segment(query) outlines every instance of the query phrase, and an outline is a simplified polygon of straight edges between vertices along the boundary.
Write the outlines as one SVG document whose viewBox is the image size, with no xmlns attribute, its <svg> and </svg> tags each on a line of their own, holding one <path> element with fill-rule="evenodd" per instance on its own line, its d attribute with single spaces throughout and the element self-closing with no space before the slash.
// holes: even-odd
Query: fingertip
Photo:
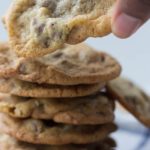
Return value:
<svg viewBox="0 0 150 150">
<path fill-rule="evenodd" d="M 127 38 L 129 37 L 136 32 L 141 25 L 142 25 L 142 21 L 139 19 L 131 16 L 125 13 L 121 13 L 117 16 L 115 16 L 115 17 L 112 21 L 112 31 L 117 37 L 121 38 L 125 39 L 123 38 Z"/>
</svg>

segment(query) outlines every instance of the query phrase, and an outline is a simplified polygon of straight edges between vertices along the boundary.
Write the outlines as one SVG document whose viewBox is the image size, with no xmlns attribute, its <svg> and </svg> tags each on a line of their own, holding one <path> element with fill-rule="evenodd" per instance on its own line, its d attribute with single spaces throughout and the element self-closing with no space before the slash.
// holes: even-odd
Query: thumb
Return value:
<svg viewBox="0 0 150 150">
<path fill-rule="evenodd" d="M 150 17 L 150 0 L 118 0 L 117 3 L 114 14 L 113 13 L 112 22 L 112 30 L 115 35 L 121 38 L 126 38 L 130 36 L 138 30 Z"/>
</svg>

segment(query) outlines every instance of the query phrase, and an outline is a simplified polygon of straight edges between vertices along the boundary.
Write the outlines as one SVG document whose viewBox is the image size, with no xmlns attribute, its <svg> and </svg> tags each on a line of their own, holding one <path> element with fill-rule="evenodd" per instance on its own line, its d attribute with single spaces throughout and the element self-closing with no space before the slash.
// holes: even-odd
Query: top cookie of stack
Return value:
<svg viewBox="0 0 150 150">
<path fill-rule="evenodd" d="M 118 62 L 114 58 L 107 54 L 103 52 L 98 52 L 94 50 L 90 47 L 82 43 L 75 46 L 66 45 L 61 49 L 57 50 L 57 51 L 42 57 L 31 59 L 24 58 L 18 57 L 10 47 L 8 43 L 0 43 L 0 77 L 4 77 L 7 78 L 11 77 L 25 81 L 38 83 L 42 83 L 60 85 L 70 85 L 87 84 L 91 84 L 104 83 L 117 77 L 121 73 L 121 68 Z"/>
<path fill-rule="evenodd" d="M 4 19 L 4 22 L 8 31 L 10 39 L 11 47 L 16 51 L 18 55 L 26 57 L 32 57 L 41 56 L 51 52 L 60 48 L 66 43 L 71 44 L 76 44 L 84 40 L 89 37 L 98 37 L 108 35 L 111 31 L 111 10 L 116 0 L 62 0 L 18 0 L 14 0 L 9 10 Z"/>
</svg>

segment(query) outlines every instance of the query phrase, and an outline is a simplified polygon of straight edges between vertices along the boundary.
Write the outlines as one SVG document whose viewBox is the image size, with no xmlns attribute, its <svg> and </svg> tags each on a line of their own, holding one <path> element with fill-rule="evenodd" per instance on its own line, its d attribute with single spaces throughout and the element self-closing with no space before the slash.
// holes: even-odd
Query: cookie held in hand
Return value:
<svg viewBox="0 0 150 150">
<path fill-rule="evenodd" d="M 89 37 L 99 37 L 107 35 L 111 32 L 111 17 L 110 12 L 116 0 L 56 0 L 17 0 L 12 2 L 12 4 L 5 17 L 4 21 L 9 34 L 9 37 L 12 47 L 20 56 L 29 57 L 41 56 L 51 52 L 60 48 L 66 43 L 71 44 L 76 44 L 84 40 Z"/>
</svg>

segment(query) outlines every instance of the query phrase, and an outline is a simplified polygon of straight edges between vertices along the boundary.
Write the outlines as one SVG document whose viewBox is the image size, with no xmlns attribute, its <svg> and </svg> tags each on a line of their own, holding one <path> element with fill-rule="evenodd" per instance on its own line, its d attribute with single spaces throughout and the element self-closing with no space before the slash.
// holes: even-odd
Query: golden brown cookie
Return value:
<svg viewBox="0 0 150 150">
<path fill-rule="evenodd" d="M 1 133 L 0 134 L 0 150 L 113 150 L 110 148 L 116 147 L 116 144 L 114 140 L 110 138 L 106 138 L 105 140 L 95 143 L 91 144 L 79 145 L 72 145 L 74 144 L 66 145 L 57 146 L 41 145 L 37 145 L 31 144 L 24 142 L 19 141 L 14 138 L 9 136 L 9 135 Z"/>
<path fill-rule="evenodd" d="M 58 124 L 51 121 L 31 119 L 18 119 L 12 118 L 6 115 L 1 113 L 0 116 L 0 131 L 10 135 L 18 139 L 19 140 L 36 144 L 49 144 L 54 145 L 75 144 L 85 144 L 90 143 L 97 142 L 104 139 L 112 132 L 116 130 L 116 126 L 113 123 L 101 125 L 92 125 L 94 126 L 88 125 L 76 126 L 70 125 Z"/>
<path fill-rule="evenodd" d="M 109 83 L 107 89 L 108 87 L 108 92 L 110 92 L 112 96 L 116 99 L 130 112 L 142 123 L 149 127 L 150 127 L 150 112 L 149 114 L 150 108 L 150 97 L 140 88 L 135 84 L 129 80 L 124 78 L 119 78 L 110 82 Z"/>
<path fill-rule="evenodd" d="M 23 59 L 18 57 L 16 60 L 16 54 L 12 51 L 9 49 L 9 43 L 7 42 L 0 42 L 0 77 L 2 77 L 13 76 L 17 74 L 17 69 L 19 66 L 19 62 Z"/>
<path fill-rule="evenodd" d="M 67 45 L 63 48 L 45 56 L 39 58 L 31 59 L 19 58 L 9 47 L 9 43 L 0 43 L 0 62 L 1 60 L 0 67 L 0 77 L 14 77 L 26 81 L 40 83 L 56 84 L 63 85 L 87 84 L 91 84 L 111 80 L 120 75 L 121 68 L 119 63 L 113 58 L 107 54 L 102 52 L 97 52 L 92 48 L 84 44 L 79 44 L 75 46 L 71 46 Z M 5 47 L 3 50 L 1 47 Z"/>
<path fill-rule="evenodd" d="M 0 94 L 0 112 L 3 112 L 13 117 L 18 118 L 27 118 L 31 117 L 37 119 L 46 119 L 46 120 L 50 119 L 55 121 L 56 122 L 79 125 L 84 124 L 103 124 L 112 122 L 114 118 L 114 113 L 113 115 L 114 107 L 114 102 L 101 93 L 98 93 L 98 94 L 91 96 L 79 98 L 62 98 L 58 99 L 50 98 L 49 99 L 39 98 L 34 99 L 32 98 L 26 98 L 8 95 L 6 94 Z"/>
<path fill-rule="evenodd" d="M 40 56 L 51 52 L 63 46 L 64 43 L 76 44 L 84 40 L 89 37 L 98 37 L 108 35 L 111 31 L 111 15 L 110 11 L 116 0 L 96 0 L 92 1 L 82 0 L 57 0 L 59 1 L 51 0 L 16 0 L 18 1 L 13 1 L 11 6 L 8 12 L 5 17 L 5 23 L 9 34 L 11 45 L 16 52 L 21 56 L 30 57 Z"/>
<path fill-rule="evenodd" d="M 91 95 L 99 91 L 103 88 L 105 84 L 103 83 L 97 84 L 83 85 L 69 86 L 55 85 L 43 84 L 39 84 L 23 81 L 15 79 L 7 78 L 0 78 L 0 92 L 3 93 L 8 93 L 14 95 L 26 97 L 35 97 L 52 98 L 75 97 L 79 97 L 84 96 Z"/>
</svg>

